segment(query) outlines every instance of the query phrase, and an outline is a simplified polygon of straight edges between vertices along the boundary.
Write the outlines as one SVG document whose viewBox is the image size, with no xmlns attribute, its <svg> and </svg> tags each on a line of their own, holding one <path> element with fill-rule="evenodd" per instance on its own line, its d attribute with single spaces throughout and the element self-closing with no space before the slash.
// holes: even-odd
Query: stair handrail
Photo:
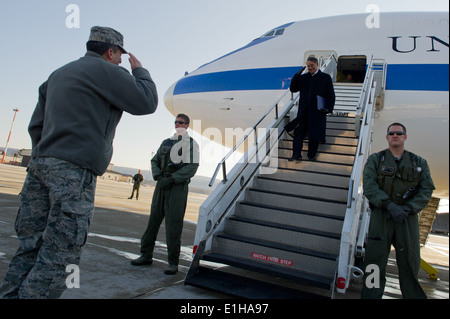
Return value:
<svg viewBox="0 0 450 319">
<path fill-rule="evenodd" d="M 264 114 L 252 127 L 250 131 L 237 143 L 234 146 L 223 158 L 217 165 L 208 187 L 212 187 L 220 169 L 222 166 L 223 176 L 222 182 L 225 183 L 228 179 L 227 180 L 226 162 L 233 154 L 248 138 L 252 133 L 255 135 L 255 142 L 258 146 L 257 129 L 259 124 L 264 121 L 269 114 L 275 109 L 275 115 L 274 119 L 279 119 L 279 104 L 286 96 L 290 91 L 288 88 L 281 96 Z M 294 99 L 293 94 L 291 97 L 291 101 Z M 291 106 L 293 106 L 293 102 Z"/>
<path fill-rule="evenodd" d="M 365 81 L 363 87 L 365 88 L 363 93 L 360 97 L 361 107 L 358 111 L 364 111 L 362 122 L 358 132 L 359 138 L 356 154 L 349 184 L 349 193 L 346 212 L 341 237 L 340 251 L 338 263 L 337 286 L 337 291 L 344 294 L 349 283 L 352 270 L 362 275 L 362 271 L 353 267 L 353 263 L 357 246 L 356 242 L 358 235 L 358 230 L 363 229 L 358 236 L 365 236 L 367 229 L 360 221 L 368 222 L 368 211 L 365 209 L 366 205 L 362 189 L 362 174 L 365 164 L 370 152 L 373 124 L 375 109 L 376 87 L 377 83 L 374 79 L 373 60 L 373 56 L 368 67 Z M 358 277 L 354 273 L 353 277 Z"/>
<path fill-rule="evenodd" d="M 362 87 L 358 101 L 357 108 L 356 106 L 355 125 L 355 135 L 358 137 L 360 133 L 361 115 L 365 110 L 366 98 L 368 94 L 368 90 L 370 90 L 369 83 L 369 78 L 373 71 L 374 59 L 373 55 L 372 55 L 369 61 L 366 72 Z"/>
<path fill-rule="evenodd" d="M 330 75 L 332 79 L 333 82 L 336 82 L 337 72 L 337 66 L 338 62 L 337 59 L 334 54 L 331 54 L 324 63 L 321 64 L 320 69 L 321 71 Z"/>
</svg>

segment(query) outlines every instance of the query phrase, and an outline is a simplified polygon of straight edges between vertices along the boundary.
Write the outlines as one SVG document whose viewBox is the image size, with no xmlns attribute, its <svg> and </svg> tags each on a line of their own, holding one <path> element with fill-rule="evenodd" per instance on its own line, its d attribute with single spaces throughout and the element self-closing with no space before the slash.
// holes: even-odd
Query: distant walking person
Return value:
<svg viewBox="0 0 450 319">
<path fill-rule="evenodd" d="M 112 145 L 116 127 L 124 111 L 138 116 L 155 112 L 158 102 L 156 87 L 149 73 L 131 52 L 129 60 L 133 75 L 120 66 L 122 54 L 127 53 L 123 47 L 123 35 L 108 27 L 92 27 L 85 56 L 54 71 L 39 89 L 39 98 L 28 128 L 32 143 L 32 159 L 28 166 L 28 172 L 21 194 L 21 201 L 15 225 L 20 246 L 10 263 L 5 277 L 0 287 L 0 298 L 59 298 L 66 288 L 67 267 L 79 264 L 94 209 L 94 200 L 97 176 L 105 172 L 112 156 Z"/>
<path fill-rule="evenodd" d="M 428 165 L 426 160 L 406 150 L 403 145 L 407 139 L 405 126 L 399 123 L 393 123 L 388 127 L 386 138 L 389 148 L 378 153 L 372 154 L 365 165 L 363 175 L 363 185 L 364 193 L 369 201 L 371 208 L 370 222 L 364 262 L 365 270 L 370 264 L 378 267 L 377 274 L 379 278 L 373 278 L 379 283 L 366 283 L 369 273 L 365 274 L 362 292 L 362 299 L 382 299 L 386 282 L 386 268 L 392 244 L 395 248 L 401 291 L 404 299 L 425 299 L 426 296 L 418 281 L 418 274 L 420 267 L 420 240 L 418 215 L 428 204 L 435 188 Z"/>
<path fill-rule="evenodd" d="M 295 133 L 293 143 L 293 151 L 292 156 L 288 161 L 302 160 L 303 139 L 309 138 L 308 152 L 307 155 L 309 160 L 315 161 L 319 143 L 325 143 L 327 114 L 333 112 L 335 101 L 335 95 L 331 76 L 318 69 L 318 60 L 312 56 L 307 59 L 308 73 L 301 75 L 303 69 L 293 76 L 290 86 L 290 92 L 296 92 L 300 91 L 300 99 L 298 109 L 297 117 L 285 127 L 287 132 L 291 131 L 295 129 Z M 324 99 L 324 108 L 319 111 L 318 104 L 318 97 Z"/>
<path fill-rule="evenodd" d="M 151 208 L 151 212 L 147 228 L 142 237 L 141 242 L 141 256 L 131 262 L 132 265 L 139 266 L 152 264 L 153 252 L 158 232 L 164 218 L 165 222 L 166 241 L 168 253 L 168 261 L 169 265 L 164 273 L 170 275 L 175 274 L 178 270 L 182 230 L 188 195 L 188 185 L 191 179 L 195 174 L 199 165 L 199 148 L 194 139 L 190 137 L 187 131 L 190 121 L 188 116 L 184 114 L 180 114 L 176 117 L 175 124 L 176 134 L 170 138 L 163 141 L 155 156 L 151 160 L 153 177 L 157 182 L 152 201 Z"/>
<path fill-rule="evenodd" d="M 131 196 L 130 195 L 129 199 L 132 199 L 134 195 L 135 190 L 136 192 L 136 200 L 138 200 L 139 196 L 139 194 L 140 186 L 144 179 L 143 175 L 141 170 L 139 170 L 138 173 L 133 176 L 133 188 Z"/>
</svg>

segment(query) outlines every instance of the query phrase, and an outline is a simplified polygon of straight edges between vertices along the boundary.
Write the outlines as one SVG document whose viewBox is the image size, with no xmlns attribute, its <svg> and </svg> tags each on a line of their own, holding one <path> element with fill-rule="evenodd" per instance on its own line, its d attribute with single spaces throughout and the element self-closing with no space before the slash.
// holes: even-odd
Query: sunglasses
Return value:
<svg viewBox="0 0 450 319">
<path fill-rule="evenodd" d="M 178 124 L 182 125 L 186 123 L 183 121 L 176 121 L 173 123 Z"/>
<path fill-rule="evenodd" d="M 399 136 L 405 135 L 405 133 L 401 131 L 389 131 L 387 134 L 387 135 L 392 136 L 395 134 L 397 134 Z"/>
</svg>

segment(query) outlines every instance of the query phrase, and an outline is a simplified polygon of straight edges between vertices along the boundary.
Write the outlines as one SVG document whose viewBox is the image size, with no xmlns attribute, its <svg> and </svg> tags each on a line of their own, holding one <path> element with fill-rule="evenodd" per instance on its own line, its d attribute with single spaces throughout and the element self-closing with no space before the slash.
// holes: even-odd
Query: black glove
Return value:
<svg viewBox="0 0 450 319">
<path fill-rule="evenodd" d="M 389 212 L 394 222 L 401 223 L 409 215 L 410 209 L 405 205 L 401 206 L 397 204 L 393 203 L 391 203 L 386 207 Z"/>
<path fill-rule="evenodd" d="M 173 177 L 162 177 L 158 180 L 158 184 L 162 189 L 166 190 L 170 188 L 170 187 L 174 182 L 175 181 Z"/>
</svg>

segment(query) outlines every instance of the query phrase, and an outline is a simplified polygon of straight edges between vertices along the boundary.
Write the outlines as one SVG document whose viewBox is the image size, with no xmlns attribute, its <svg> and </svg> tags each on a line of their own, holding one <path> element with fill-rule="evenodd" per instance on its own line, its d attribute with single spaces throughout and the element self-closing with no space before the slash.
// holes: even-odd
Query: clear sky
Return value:
<svg viewBox="0 0 450 319">
<path fill-rule="evenodd" d="M 274 27 L 290 22 L 320 17 L 354 13 L 365 13 L 369 4 L 376 4 L 382 12 L 399 11 L 449 11 L 448 0 L 413 0 L 403 1 L 367 0 L 315 1 L 291 0 L 135 0 L 124 1 L 84 0 L 32 0 L 2 0 L 0 12 L 1 69 L 0 78 L 0 146 L 5 147 L 14 113 L 13 108 L 19 109 L 13 129 L 9 146 L 15 148 L 32 148 L 27 127 L 37 101 L 37 89 L 55 69 L 84 55 L 90 29 L 94 25 L 109 26 L 121 32 L 125 38 L 125 48 L 136 56 L 150 72 L 157 86 L 160 102 L 157 111 L 151 115 L 136 117 L 125 113 L 116 131 L 112 164 L 148 170 L 152 152 L 156 151 L 162 141 L 172 134 L 174 117 L 166 109 L 163 103 L 163 96 L 168 87 L 184 75 L 185 71 L 191 72 L 200 66 L 245 45 Z M 69 4 L 75 4 L 79 8 L 80 28 L 67 28 L 66 19 L 73 12 L 65 12 Z M 212 166 L 200 165 L 199 175 L 212 176 Z M 130 70 L 127 57 L 123 56 L 122 66 Z"/>
</svg>

